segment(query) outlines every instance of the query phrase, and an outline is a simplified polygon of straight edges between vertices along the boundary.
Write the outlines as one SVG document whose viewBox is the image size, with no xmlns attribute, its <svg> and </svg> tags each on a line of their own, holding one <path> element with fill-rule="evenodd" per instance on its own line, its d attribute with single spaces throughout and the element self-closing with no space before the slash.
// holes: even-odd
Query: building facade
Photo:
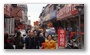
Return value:
<svg viewBox="0 0 90 55">
<path fill-rule="evenodd" d="M 10 35 L 15 33 L 16 32 L 20 29 L 25 29 L 25 25 L 28 19 L 27 16 L 27 5 L 24 5 L 25 8 L 21 8 L 23 7 L 18 5 L 20 4 L 4 4 L 4 31 L 9 33 Z M 22 3 L 22 5 L 23 5 L 23 4 Z M 7 27 L 9 28 L 6 28 Z"/>
<path fill-rule="evenodd" d="M 61 28 L 66 30 L 66 37 L 67 41 L 70 41 L 71 39 L 75 39 L 79 42 L 77 43 L 82 43 L 80 44 L 84 45 L 84 7 L 82 10 L 80 16 L 80 36 L 78 39 L 79 31 L 79 13 L 77 9 L 74 7 L 78 5 L 79 6 L 83 5 L 81 4 L 47 4 L 49 5 L 45 6 L 41 13 L 39 17 L 41 20 L 41 26 L 44 28 L 50 27 L 54 27 L 56 31 L 56 33 L 58 33 L 58 29 L 60 29 Z M 48 24 L 52 23 L 52 25 L 50 25 Z M 48 12 L 45 11 L 49 10 L 48 11 Z M 48 6 L 48 10 L 47 8 Z M 46 25 L 47 23 L 48 25 Z"/>
<path fill-rule="evenodd" d="M 12 8 L 11 4 L 4 4 L 4 32 L 5 32 L 12 35 L 14 34 L 14 19 L 11 15 L 11 6 Z"/>
</svg>

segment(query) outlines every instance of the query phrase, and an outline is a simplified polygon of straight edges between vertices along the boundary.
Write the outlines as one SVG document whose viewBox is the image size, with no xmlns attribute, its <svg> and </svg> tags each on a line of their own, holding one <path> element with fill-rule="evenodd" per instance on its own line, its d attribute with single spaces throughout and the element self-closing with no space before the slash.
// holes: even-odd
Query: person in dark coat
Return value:
<svg viewBox="0 0 90 55">
<path fill-rule="evenodd" d="M 44 38 L 43 33 L 40 33 L 39 40 L 39 47 L 42 47 L 42 43 L 46 42 L 45 41 L 45 36 Z"/>
<path fill-rule="evenodd" d="M 21 38 L 21 31 L 20 33 L 18 30 L 17 35 L 15 38 L 15 48 L 18 49 L 23 49 L 24 45 L 24 41 L 22 36 Z"/>
<path fill-rule="evenodd" d="M 8 42 L 8 33 L 4 33 L 4 49 L 14 49 L 14 48 L 12 44 Z"/>
<path fill-rule="evenodd" d="M 28 41 L 29 43 L 28 37 L 29 39 L 28 35 L 26 38 L 25 36 L 25 49 L 28 49 L 29 48 L 29 44 Z"/>
<path fill-rule="evenodd" d="M 25 46 L 26 44 L 26 49 L 38 49 L 38 39 L 34 36 L 34 32 L 32 31 L 30 31 L 30 35 L 26 38 L 26 42 Z"/>
</svg>

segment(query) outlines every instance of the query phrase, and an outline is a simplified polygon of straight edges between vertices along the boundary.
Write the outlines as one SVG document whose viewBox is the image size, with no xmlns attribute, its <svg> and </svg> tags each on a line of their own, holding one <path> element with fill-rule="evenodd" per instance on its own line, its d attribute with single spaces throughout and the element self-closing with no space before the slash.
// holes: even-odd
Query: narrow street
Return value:
<svg viewBox="0 0 90 55">
<path fill-rule="evenodd" d="M 83 49 L 84 47 L 84 4 L 4 4 L 4 49 Z"/>
</svg>

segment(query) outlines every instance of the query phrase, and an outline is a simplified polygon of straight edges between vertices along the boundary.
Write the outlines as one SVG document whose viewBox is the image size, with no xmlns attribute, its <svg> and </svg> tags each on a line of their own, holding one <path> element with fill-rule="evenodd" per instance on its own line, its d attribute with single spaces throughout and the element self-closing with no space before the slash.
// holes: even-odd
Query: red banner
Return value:
<svg viewBox="0 0 90 55">
<path fill-rule="evenodd" d="M 66 30 L 62 29 L 58 29 L 58 46 L 61 47 L 65 47 L 66 43 Z"/>
</svg>

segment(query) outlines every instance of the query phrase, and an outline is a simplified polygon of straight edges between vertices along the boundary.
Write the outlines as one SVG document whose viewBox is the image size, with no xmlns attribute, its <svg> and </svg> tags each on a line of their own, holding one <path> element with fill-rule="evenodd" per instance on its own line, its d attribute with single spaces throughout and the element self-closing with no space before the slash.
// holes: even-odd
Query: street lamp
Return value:
<svg viewBox="0 0 90 55">
<path fill-rule="evenodd" d="M 77 40 L 81 35 L 81 31 L 80 26 L 81 20 L 80 22 L 81 18 L 81 13 L 84 7 L 83 3 L 82 5 L 77 5 L 74 7 L 78 10 L 79 18 L 79 26 L 78 31 L 78 35 Z M 82 47 L 81 45 L 80 47 Z"/>
</svg>

